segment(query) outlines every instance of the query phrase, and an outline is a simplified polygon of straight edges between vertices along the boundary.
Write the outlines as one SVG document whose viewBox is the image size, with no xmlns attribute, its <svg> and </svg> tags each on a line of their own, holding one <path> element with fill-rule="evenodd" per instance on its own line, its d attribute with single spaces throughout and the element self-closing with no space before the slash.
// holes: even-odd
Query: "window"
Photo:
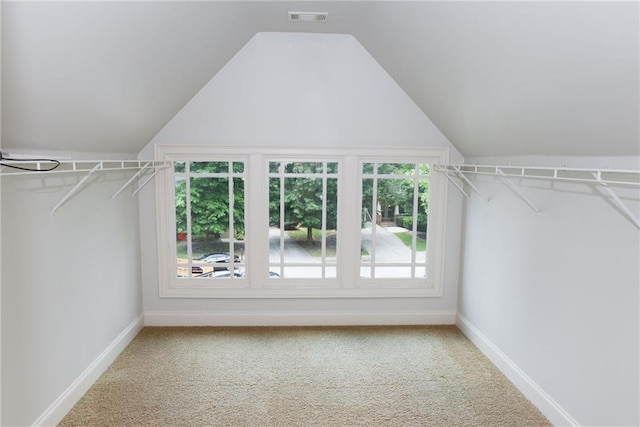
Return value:
<svg viewBox="0 0 640 427">
<path fill-rule="evenodd" d="M 426 244 L 429 192 L 429 164 L 417 162 L 407 163 L 393 163 L 363 162 L 362 167 L 362 217 L 360 275 L 364 278 L 426 278 Z"/>
<path fill-rule="evenodd" d="M 268 161 L 269 175 L 269 262 L 271 278 L 319 278 L 324 279 L 337 277 L 337 250 L 338 162 L 288 161 Z"/>
<path fill-rule="evenodd" d="M 228 278 L 235 279 L 244 277 L 244 234 L 245 215 L 244 208 L 245 181 L 244 176 L 245 163 L 241 161 L 180 161 L 175 163 L 173 168 L 175 184 L 174 194 L 176 239 L 175 247 L 177 272 L 176 277 L 184 279 L 195 278 L 202 280 Z"/>
<path fill-rule="evenodd" d="M 173 161 L 173 168 L 159 178 L 156 187 L 160 295 L 166 297 L 370 297 L 393 296 L 441 296 L 442 285 L 445 197 L 445 178 L 431 172 L 432 163 L 447 163 L 447 149 L 413 150 L 267 150 L 217 147 L 156 146 L 158 159 Z"/>
</svg>

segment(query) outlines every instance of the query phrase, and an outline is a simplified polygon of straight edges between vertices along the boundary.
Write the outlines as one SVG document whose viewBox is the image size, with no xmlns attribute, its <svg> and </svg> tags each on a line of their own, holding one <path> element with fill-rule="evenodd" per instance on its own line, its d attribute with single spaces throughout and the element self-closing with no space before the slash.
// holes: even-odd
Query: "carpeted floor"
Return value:
<svg viewBox="0 0 640 427">
<path fill-rule="evenodd" d="M 458 329 L 452 326 L 417 327 L 154 328 L 145 328 L 141 332 L 62 421 L 60 426 L 473 426 L 546 426 L 551 425 L 541 414 Z"/>
</svg>

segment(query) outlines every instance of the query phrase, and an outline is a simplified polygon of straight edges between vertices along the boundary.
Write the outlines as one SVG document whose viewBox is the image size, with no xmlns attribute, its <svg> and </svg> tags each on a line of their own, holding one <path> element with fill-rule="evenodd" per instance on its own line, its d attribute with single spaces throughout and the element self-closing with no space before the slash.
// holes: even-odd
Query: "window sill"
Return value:
<svg viewBox="0 0 640 427">
<path fill-rule="evenodd" d="M 230 298 L 234 299 L 271 298 L 343 298 L 409 298 L 442 297 L 442 291 L 432 288 L 369 288 L 365 289 L 361 288 L 346 289 L 342 288 L 308 289 L 263 289 L 241 288 L 230 289 L 221 287 L 204 289 L 200 288 L 183 288 L 169 288 L 160 290 L 160 298 L 218 298 L 223 299 Z"/>
</svg>

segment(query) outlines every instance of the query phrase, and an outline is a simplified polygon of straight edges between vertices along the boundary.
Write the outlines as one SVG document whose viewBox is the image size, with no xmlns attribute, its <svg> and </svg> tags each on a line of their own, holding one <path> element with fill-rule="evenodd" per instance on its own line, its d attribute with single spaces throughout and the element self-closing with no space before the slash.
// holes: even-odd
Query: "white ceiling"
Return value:
<svg viewBox="0 0 640 427">
<path fill-rule="evenodd" d="M 2 4 L 2 147 L 22 149 L 137 153 L 224 64 L 257 32 L 276 31 L 352 33 L 449 139 L 466 156 L 553 155 L 607 156 L 640 155 L 640 5 L 637 1 L 499 2 L 469 1 L 362 1 L 301 2 L 185 1 L 42 2 L 6 1 Z M 287 11 L 327 11 L 330 15 L 327 23 L 287 22 Z"/>
</svg>

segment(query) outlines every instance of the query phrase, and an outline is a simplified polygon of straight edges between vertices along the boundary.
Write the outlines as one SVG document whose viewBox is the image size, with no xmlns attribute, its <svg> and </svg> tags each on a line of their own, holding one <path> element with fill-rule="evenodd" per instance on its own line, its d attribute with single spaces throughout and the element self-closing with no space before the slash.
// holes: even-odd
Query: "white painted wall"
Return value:
<svg viewBox="0 0 640 427">
<path fill-rule="evenodd" d="M 452 161 L 461 162 L 462 157 L 433 124 L 351 35 L 300 34 L 292 33 L 258 33 L 153 139 L 140 154 L 140 158 L 153 158 L 154 144 L 175 144 L 268 147 L 449 147 Z M 158 291 L 155 201 L 153 192 L 145 189 L 140 198 L 144 313 L 177 314 L 194 313 L 228 315 L 226 319 L 244 315 L 248 322 L 255 322 L 253 315 L 274 315 L 301 314 L 331 315 L 336 320 L 348 316 L 372 319 L 378 314 L 403 314 L 446 313 L 450 315 L 456 311 L 461 211 L 461 198 L 456 192 L 450 193 L 447 226 L 444 296 L 440 298 L 408 299 L 399 298 L 361 299 L 253 299 L 235 300 L 159 298 Z"/>
<path fill-rule="evenodd" d="M 258 33 L 214 76 L 152 140 L 143 152 L 151 154 L 151 145 L 176 143 L 257 146 L 318 146 L 322 147 L 345 146 L 355 147 L 384 146 L 443 146 L 451 148 L 453 157 L 461 156 L 437 128 L 353 36 L 332 34 L 274 33 Z"/>
<path fill-rule="evenodd" d="M 2 379 L 2 341 L 1 337 L 2 325 L 2 257 L 1 243 L 0 246 L 0 426 L 2 423 L 2 386 L 3 382 Z M 2 210 L 2 180 L 0 176 L 0 243 L 2 240 L 2 216 L 1 214 Z M 2 98 L 1 94 L 2 92 L 1 76 L 2 64 L 2 49 L 0 49 L 0 101 Z M 2 141 L 1 134 L 2 136 L 1 126 L 2 118 L 1 105 L 0 108 L 0 151 L 2 148 Z M 2 22 L 2 12 L 3 2 L 0 2 L 0 22 Z M 0 46 L 2 41 L 1 30 L 0 32 Z"/>
<path fill-rule="evenodd" d="M 109 199 L 132 173 L 112 172 L 95 177 L 90 185 L 73 197 L 51 217 L 50 210 L 82 176 L 64 175 L 2 177 L 1 189 L 2 223 L 2 389 L 2 425 L 24 426 L 39 421 L 56 422 L 55 417 L 41 418 L 80 376 L 141 313 L 138 213 L 137 201 L 125 192 L 113 201 Z M 97 154 L 70 153 L 72 158 L 108 158 Z"/>
<path fill-rule="evenodd" d="M 465 205 L 459 310 L 461 326 L 475 330 L 473 334 L 510 371 L 509 360 L 532 382 L 516 380 L 535 392 L 529 394 L 556 424 L 576 423 L 580 425 L 639 425 L 640 379 L 639 328 L 640 230 L 597 189 L 583 184 L 522 180 L 520 189 L 541 211 L 540 217 L 496 178 L 479 176 L 475 181 L 481 191 L 491 199 L 488 204 L 473 194 Z M 640 157 L 614 158 L 521 157 L 468 159 L 469 163 L 631 169 L 640 170 Z M 640 217 L 640 195 L 638 189 L 616 187 L 618 193 L 633 211 Z"/>
</svg>

